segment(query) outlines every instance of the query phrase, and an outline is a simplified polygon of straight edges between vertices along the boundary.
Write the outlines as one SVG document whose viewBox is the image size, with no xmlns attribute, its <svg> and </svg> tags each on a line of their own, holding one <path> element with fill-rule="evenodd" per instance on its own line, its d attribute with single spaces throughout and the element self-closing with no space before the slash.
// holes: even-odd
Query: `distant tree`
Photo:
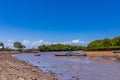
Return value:
<svg viewBox="0 0 120 80">
<path fill-rule="evenodd" d="M 4 49 L 4 45 L 1 41 L 0 44 L 1 49 Z"/>
<path fill-rule="evenodd" d="M 88 48 L 95 48 L 93 47 L 97 48 L 95 47 L 101 47 L 102 45 L 102 40 L 94 40 L 96 41 L 92 41 L 92 42 L 88 44 Z"/>
<path fill-rule="evenodd" d="M 47 49 L 45 47 L 47 46 L 43 45 L 41 46 L 40 46 L 37 48 L 41 51 L 45 51 Z"/>
<path fill-rule="evenodd" d="M 108 47 L 112 46 L 112 43 L 110 39 L 108 38 L 106 38 L 102 40 L 102 47 Z"/>
<path fill-rule="evenodd" d="M 117 37 L 116 37 L 112 39 L 106 38 L 102 40 L 96 40 L 89 43 L 87 47 L 87 50 L 120 50 L 120 36 L 119 36 Z"/>
<path fill-rule="evenodd" d="M 111 40 L 112 42 L 112 46 L 120 46 L 120 36 L 119 36 L 117 37 L 116 37 Z"/>
<path fill-rule="evenodd" d="M 22 49 L 26 47 L 23 45 L 21 44 L 23 43 L 18 42 L 14 42 L 14 47 L 18 49 Z"/>
</svg>

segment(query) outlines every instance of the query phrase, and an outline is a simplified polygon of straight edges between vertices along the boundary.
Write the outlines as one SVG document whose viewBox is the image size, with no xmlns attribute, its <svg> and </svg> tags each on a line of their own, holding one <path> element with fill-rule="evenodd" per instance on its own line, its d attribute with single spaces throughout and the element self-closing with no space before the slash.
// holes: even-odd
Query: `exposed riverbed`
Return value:
<svg viewBox="0 0 120 80">
<path fill-rule="evenodd" d="M 56 74 L 55 75 L 59 77 L 59 80 L 120 80 L 120 62 L 113 61 L 111 60 L 107 60 L 101 57 L 96 57 L 92 58 L 88 57 L 56 57 L 53 55 L 57 54 L 61 54 L 61 52 L 43 52 L 39 54 L 42 56 L 37 56 L 33 55 L 36 53 L 28 54 L 19 54 L 11 55 L 14 57 L 18 59 L 19 60 L 21 60 L 33 65 L 33 66 L 37 66 L 39 67 L 46 72 L 49 71 L 51 71 Z"/>
</svg>

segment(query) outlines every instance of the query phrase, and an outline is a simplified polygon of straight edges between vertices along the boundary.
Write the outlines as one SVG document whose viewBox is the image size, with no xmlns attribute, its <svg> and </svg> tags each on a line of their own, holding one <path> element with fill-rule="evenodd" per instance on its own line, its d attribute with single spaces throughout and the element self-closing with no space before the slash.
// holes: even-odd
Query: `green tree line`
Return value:
<svg viewBox="0 0 120 80">
<path fill-rule="evenodd" d="M 82 50 L 86 48 L 83 46 L 74 46 L 70 45 L 58 44 L 53 44 L 51 45 L 42 45 L 38 47 L 38 50 L 43 51 L 69 51 Z"/>
<path fill-rule="evenodd" d="M 91 50 L 89 51 L 94 50 L 120 50 L 120 36 L 118 36 L 116 37 L 111 39 L 107 38 L 100 40 L 95 40 L 91 42 L 86 46 L 75 46 L 71 45 L 59 44 L 46 45 L 42 45 L 38 46 L 38 50 L 43 51 L 68 51 L 83 50 Z M 16 49 L 21 50 L 23 50 L 25 47 L 22 43 L 18 42 L 14 42 L 13 45 Z M 0 46 L 1 48 L 0 49 L 5 50 L 9 50 L 11 49 L 7 47 L 7 48 L 4 47 L 4 43 L 0 42 Z"/>
<path fill-rule="evenodd" d="M 73 50 L 71 51 L 78 50 L 91 50 L 89 51 L 96 50 L 120 50 L 120 36 L 118 36 L 116 37 L 111 39 L 107 38 L 100 40 L 95 40 L 89 43 L 86 47 L 84 46 L 76 46 L 68 45 L 60 44 L 46 45 L 39 46 L 38 49 L 41 51 L 69 51 Z"/>
<path fill-rule="evenodd" d="M 86 50 L 120 50 L 120 36 L 110 39 L 108 38 L 106 38 L 102 40 L 97 40 L 90 42 L 86 48 Z"/>
</svg>

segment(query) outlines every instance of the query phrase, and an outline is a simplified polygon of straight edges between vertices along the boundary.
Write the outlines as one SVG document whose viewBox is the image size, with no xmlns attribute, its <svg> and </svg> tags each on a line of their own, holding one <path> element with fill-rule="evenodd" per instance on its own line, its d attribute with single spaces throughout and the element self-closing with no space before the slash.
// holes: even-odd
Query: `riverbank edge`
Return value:
<svg viewBox="0 0 120 80">
<path fill-rule="evenodd" d="M 17 58 L 12 57 L 13 54 L 26 54 L 24 53 L 14 52 L 4 51 L 2 52 L 0 52 L 0 80 L 58 80 L 57 76 L 52 72 L 51 71 L 49 72 L 45 72 L 36 66 L 34 66 L 25 62 L 26 61 L 22 61 L 15 59 Z"/>
</svg>

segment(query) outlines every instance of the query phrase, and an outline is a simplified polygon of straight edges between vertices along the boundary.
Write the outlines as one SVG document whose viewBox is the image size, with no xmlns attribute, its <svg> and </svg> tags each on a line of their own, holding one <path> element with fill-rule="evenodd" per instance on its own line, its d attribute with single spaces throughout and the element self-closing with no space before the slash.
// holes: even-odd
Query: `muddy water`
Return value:
<svg viewBox="0 0 120 80">
<path fill-rule="evenodd" d="M 120 62 L 117 62 L 109 60 L 105 60 L 101 57 L 97 57 L 93 59 L 92 59 L 88 57 L 81 57 L 83 58 L 79 57 L 54 57 L 54 54 L 59 54 L 62 52 L 44 52 L 39 54 L 41 54 L 41 56 L 36 56 L 33 54 L 20 54 L 14 55 L 12 56 L 20 60 L 26 61 L 26 62 L 35 66 L 39 66 L 42 70 L 47 71 L 51 71 L 55 73 L 59 78 L 59 80 L 120 80 Z"/>
</svg>

